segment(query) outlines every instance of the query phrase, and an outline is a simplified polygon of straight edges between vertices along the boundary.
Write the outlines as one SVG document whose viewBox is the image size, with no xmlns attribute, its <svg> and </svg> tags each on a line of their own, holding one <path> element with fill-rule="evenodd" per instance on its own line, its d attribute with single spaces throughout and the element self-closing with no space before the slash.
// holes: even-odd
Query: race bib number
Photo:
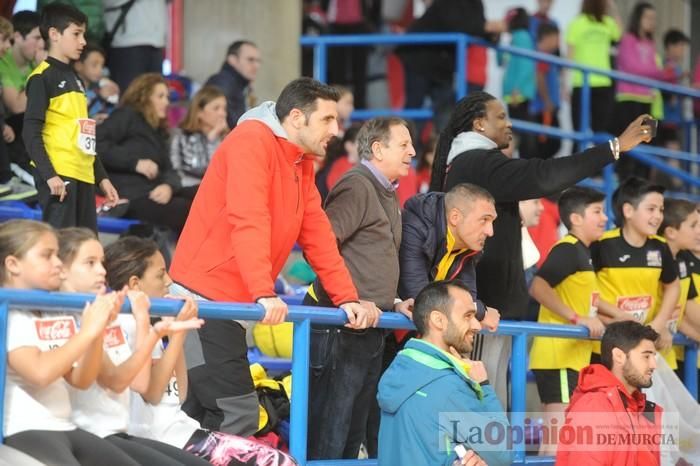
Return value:
<svg viewBox="0 0 700 466">
<path fill-rule="evenodd" d="M 599 293 L 594 291 L 591 295 L 589 310 L 589 317 L 596 317 L 597 315 L 599 299 Z"/>
<path fill-rule="evenodd" d="M 96 154 L 96 120 L 88 118 L 83 118 L 77 120 L 79 126 L 77 146 L 84 154 L 95 156 Z"/>
<path fill-rule="evenodd" d="M 60 316 L 58 317 L 46 317 L 34 319 L 35 327 L 38 341 L 38 345 L 41 351 L 48 351 L 63 346 L 70 338 L 76 334 L 77 325 L 73 316 Z"/>
<path fill-rule="evenodd" d="M 106 328 L 104 332 L 103 343 L 103 347 L 105 351 L 115 365 L 121 364 L 131 356 L 131 351 L 122 328 L 120 325 L 114 325 Z"/>
<path fill-rule="evenodd" d="M 640 323 L 645 323 L 647 315 L 652 306 L 652 297 L 649 295 L 643 295 L 641 296 L 626 296 L 618 297 L 617 302 L 617 308 L 632 315 L 635 320 Z"/>
<path fill-rule="evenodd" d="M 175 376 L 171 377 L 167 386 L 163 397 L 161 403 L 169 405 L 173 405 L 180 406 L 179 389 L 178 384 Z"/>
</svg>

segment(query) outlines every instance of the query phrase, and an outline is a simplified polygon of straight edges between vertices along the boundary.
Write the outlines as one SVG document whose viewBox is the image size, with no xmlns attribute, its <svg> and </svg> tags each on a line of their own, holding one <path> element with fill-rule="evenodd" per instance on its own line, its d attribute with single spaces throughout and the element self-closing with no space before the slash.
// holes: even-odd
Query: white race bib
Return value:
<svg viewBox="0 0 700 466">
<path fill-rule="evenodd" d="M 652 307 L 652 296 L 648 295 L 641 295 L 639 296 L 622 296 L 617 298 L 617 305 L 618 309 L 631 314 L 636 321 L 642 324 L 645 323 L 647 314 Z"/>
<path fill-rule="evenodd" d="M 96 154 L 96 122 L 94 119 L 86 118 L 82 118 L 77 120 L 79 126 L 78 131 L 78 137 L 77 146 L 84 154 L 95 156 Z"/>
<path fill-rule="evenodd" d="M 55 317 L 49 317 L 35 318 L 34 322 L 38 341 L 38 345 L 41 351 L 48 351 L 62 346 L 72 337 L 76 334 L 77 330 L 76 322 L 74 316 L 59 316 Z"/>
<path fill-rule="evenodd" d="M 131 351 L 121 326 L 117 324 L 105 327 L 103 342 L 103 348 L 114 364 L 118 366 L 128 359 L 131 355 Z"/>
</svg>

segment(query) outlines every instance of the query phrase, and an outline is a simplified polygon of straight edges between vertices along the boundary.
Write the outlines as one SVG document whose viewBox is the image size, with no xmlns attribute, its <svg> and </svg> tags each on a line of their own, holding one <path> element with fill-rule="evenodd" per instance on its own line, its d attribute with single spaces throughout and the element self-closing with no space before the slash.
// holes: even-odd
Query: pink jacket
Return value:
<svg viewBox="0 0 700 466">
<path fill-rule="evenodd" d="M 656 53 L 656 49 L 653 40 L 639 38 L 628 32 L 623 35 L 618 47 L 617 64 L 617 70 L 628 73 L 651 79 L 662 80 L 668 81 L 672 77 L 657 64 Z M 627 82 L 617 81 L 617 93 L 652 98 L 653 96 L 651 88 Z"/>
</svg>

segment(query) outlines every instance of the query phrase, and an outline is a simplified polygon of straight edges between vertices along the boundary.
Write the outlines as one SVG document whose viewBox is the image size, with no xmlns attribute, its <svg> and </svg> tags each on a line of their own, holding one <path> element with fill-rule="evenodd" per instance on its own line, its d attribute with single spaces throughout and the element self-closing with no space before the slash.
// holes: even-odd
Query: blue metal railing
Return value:
<svg viewBox="0 0 700 466">
<path fill-rule="evenodd" d="M 302 36 L 299 43 L 304 47 L 314 47 L 314 78 L 326 82 L 328 47 L 342 46 L 454 44 L 456 53 L 456 98 L 461 100 L 466 94 L 467 58 L 468 46 L 474 44 L 494 49 L 500 52 L 526 57 L 560 67 L 581 71 L 583 76 L 583 83 L 581 89 L 581 131 L 566 131 L 520 120 L 512 120 L 513 126 L 516 130 L 550 135 L 554 137 L 575 140 L 584 148 L 592 142 L 606 141 L 611 137 L 603 133 L 595 134 L 591 131 L 590 116 L 591 91 L 590 82 L 590 74 L 604 75 L 616 80 L 642 85 L 689 98 L 700 98 L 699 90 L 641 77 L 631 74 L 613 70 L 604 70 L 583 65 L 548 54 L 514 47 L 498 45 L 460 33 L 415 33 L 399 35 L 391 34 L 339 35 Z M 700 159 L 694 153 L 668 150 L 649 146 L 642 146 L 628 153 L 644 163 L 681 179 L 691 186 L 700 187 L 700 179 L 660 161 L 657 157 L 673 158 L 698 163 Z M 367 119 L 379 116 L 394 115 L 409 119 L 425 119 L 433 117 L 430 109 L 373 109 L 353 111 L 353 119 Z M 608 212 L 612 212 L 610 202 L 615 186 L 615 179 L 612 166 L 608 165 L 603 171 L 604 189 L 608 202 Z M 682 124 L 694 125 L 693 121 Z M 685 192 L 677 195 L 685 197 Z"/>
<path fill-rule="evenodd" d="M 343 310 L 291 305 L 287 319 L 294 323 L 292 373 L 291 425 L 290 430 L 290 452 L 302 466 L 307 464 L 320 465 L 349 464 L 375 465 L 377 460 L 315 461 L 306 461 L 309 372 L 309 348 L 311 323 L 330 325 L 344 325 L 347 321 Z M 588 338 L 587 328 L 568 325 L 552 325 L 523 322 L 501 321 L 497 334 L 511 336 L 513 341 L 512 352 L 511 391 L 511 423 L 521 426 L 526 412 L 527 339 L 531 336 L 545 336 L 575 338 Z M 7 363 L 6 353 L 7 315 L 9 307 L 17 309 L 78 312 L 82 310 L 85 302 L 92 299 L 92 295 L 4 289 L 0 287 L 0 393 L 4 398 Z M 226 319 L 261 320 L 264 313 L 262 307 L 257 304 L 213 302 L 199 302 L 199 315 L 206 319 Z M 404 329 L 414 329 L 412 323 L 401 314 L 388 312 L 381 315 L 380 324 L 381 328 Z M 182 305 L 181 301 L 165 299 L 152 299 L 151 313 L 159 315 L 176 315 Z M 551 458 L 525 457 L 525 440 L 515 443 L 515 464 L 554 464 Z M 697 374 L 694 364 L 685 364 L 685 383 L 691 394 L 697 398 L 698 383 Z M 676 335 L 675 342 L 686 346 L 686 361 L 698 360 L 698 346 L 681 335 Z M 129 302 L 125 302 L 122 312 L 130 312 Z M 4 405 L 0 403 L 0 419 L 4 418 Z"/>
</svg>

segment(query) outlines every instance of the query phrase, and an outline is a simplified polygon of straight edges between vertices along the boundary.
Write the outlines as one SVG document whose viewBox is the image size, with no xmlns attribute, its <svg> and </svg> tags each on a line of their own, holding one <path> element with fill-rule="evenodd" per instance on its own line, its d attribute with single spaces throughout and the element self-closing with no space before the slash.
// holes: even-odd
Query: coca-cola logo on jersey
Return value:
<svg viewBox="0 0 700 466">
<path fill-rule="evenodd" d="M 65 340 L 71 338 L 76 333 L 75 322 L 73 318 L 67 317 L 66 318 L 34 320 L 38 336 L 40 340 Z"/>
<path fill-rule="evenodd" d="M 642 295 L 644 296 L 622 297 L 618 298 L 617 302 L 617 306 L 620 310 L 625 311 L 645 311 L 651 308 L 652 301 L 652 297 L 648 295 Z"/>
<path fill-rule="evenodd" d="M 117 326 L 106 328 L 104 334 L 104 346 L 108 348 L 113 348 L 125 344 L 125 339 L 121 327 Z"/>
</svg>

